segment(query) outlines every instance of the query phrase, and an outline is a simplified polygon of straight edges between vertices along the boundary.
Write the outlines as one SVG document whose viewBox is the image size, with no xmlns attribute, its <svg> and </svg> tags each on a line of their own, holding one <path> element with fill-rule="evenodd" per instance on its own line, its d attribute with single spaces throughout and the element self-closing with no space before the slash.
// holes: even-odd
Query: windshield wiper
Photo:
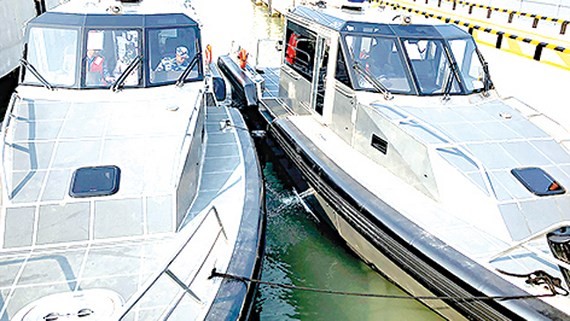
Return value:
<svg viewBox="0 0 570 321">
<path fill-rule="evenodd" d="M 456 78 L 459 83 L 461 82 L 458 73 L 458 68 L 456 63 L 452 58 L 451 54 L 446 46 L 444 46 L 444 51 L 448 61 L 450 65 L 450 71 L 445 81 L 443 94 L 444 100 L 448 100 L 453 86 L 453 78 Z"/>
<path fill-rule="evenodd" d="M 487 61 L 484 58 L 480 51 L 479 51 L 477 47 L 475 50 L 477 55 L 480 60 L 481 61 L 484 73 L 484 78 L 483 82 L 484 86 L 483 91 L 484 89 L 484 95 L 487 96 L 489 95 L 489 91 L 492 87 L 492 83 L 490 75 Z"/>
<path fill-rule="evenodd" d="M 49 90 L 54 90 L 53 86 L 40 74 L 34 66 L 25 59 L 24 58 L 20 58 L 20 60 L 21 64 L 35 76 L 42 84 L 45 87 Z"/>
<path fill-rule="evenodd" d="M 184 82 L 187 77 L 199 60 L 202 54 L 198 51 L 194 56 L 193 58 L 189 64 L 184 70 L 176 82 L 176 86 L 181 87 L 184 85 Z"/>
<path fill-rule="evenodd" d="M 142 55 L 138 55 L 126 68 L 117 79 L 111 86 L 110 89 L 114 92 L 115 92 L 122 88 L 125 81 L 128 76 L 142 61 Z"/>
<path fill-rule="evenodd" d="M 364 77 L 374 88 L 375 89 L 383 95 L 386 100 L 390 100 L 393 99 L 393 96 L 386 86 L 376 79 L 365 69 L 357 62 L 354 62 L 353 68 L 356 71 Z"/>
</svg>

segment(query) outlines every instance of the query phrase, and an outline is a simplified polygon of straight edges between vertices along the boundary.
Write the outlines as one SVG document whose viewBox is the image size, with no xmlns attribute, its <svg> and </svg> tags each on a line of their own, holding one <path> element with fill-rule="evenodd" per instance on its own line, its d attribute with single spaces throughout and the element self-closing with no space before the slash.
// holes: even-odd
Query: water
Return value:
<svg viewBox="0 0 570 321">
<path fill-rule="evenodd" d="M 262 269 L 262 279 L 266 281 L 343 291 L 401 295 L 405 294 L 397 287 L 383 278 L 360 260 L 328 229 L 319 224 L 315 218 L 305 211 L 269 157 L 263 165 L 266 182 L 267 214 L 266 254 Z M 261 320 L 440 320 L 438 316 L 417 301 L 340 296 L 261 286 L 254 306 Z M 241 45 L 251 53 L 250 58 L 254 59 L 258 39 L 281 39 L 283 31 L 283 19 L 278 17 L 269 17 L 265 8 L 253 5 L 250 0 L 219 0 L 215 2 L 208 0 L 194 1 L 204 22 L 204 42 L 213 45 L 214 56 L 229 52 L 232 43 Z"/>
</svg>

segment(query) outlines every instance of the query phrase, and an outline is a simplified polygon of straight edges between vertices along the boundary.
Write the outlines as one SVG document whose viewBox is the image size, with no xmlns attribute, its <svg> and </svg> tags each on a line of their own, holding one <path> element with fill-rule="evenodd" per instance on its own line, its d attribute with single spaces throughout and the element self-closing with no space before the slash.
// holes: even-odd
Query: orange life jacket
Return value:
<svg viewBox="0 0 570 321">
<path fill-rule="evenodd" d="M 210 44 L 209 43 L 206 47 L 205 54 L 205 64 L 210 65 L 208 64 L 212 63 L 212 48 Z"/>
<path fill-rule="evenodd" d="M 285 58 L 287 62 L 288 63 L 292 65 L 294 63 L 296 56 L 296 52 L 298 41 L 298 36 L 294 33 L 292 33 L 288 41 L 287 47 L 286 50 L 286 56 Z"/>
<path fill-rule="evenodd" d="M 242 49 L 239 50 L 238 54 L 238 58 L 240 66 L 240 68 L 245 69 L 247 62 L 248 54 L 246 50 L 242 48 Z"/>
</svg>

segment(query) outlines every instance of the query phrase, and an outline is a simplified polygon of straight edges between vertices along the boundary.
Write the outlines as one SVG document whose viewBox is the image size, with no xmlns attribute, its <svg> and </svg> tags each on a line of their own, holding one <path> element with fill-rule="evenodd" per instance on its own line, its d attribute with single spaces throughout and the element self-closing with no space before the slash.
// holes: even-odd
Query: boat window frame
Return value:
<svg viewBox="0 0 570 321">
<path fill-rule="evenodd" d="M 412 96 L 417 96 L 419 92 L 416 81 L 412 76 L 412 74 L 408 60 L 403 53 L 402 43 L 399 36 L 384 34 L 374 34 L 363 32 L 343 32 L 339 38 L 340 44 L 344 53 L 350 52 L 346 38 L 350 36 L 355 37 L 365 37 L 389 39 L 395 39 L 394 43 L 396 46 L 398 55 L 403 63 L 404 72 L 406 73 L 409 86 L 410 84 L 410 91 L 406 93 L 398 91 L 390 91 L 394 94 Z M 349 67 L 351 62 L 354 63 L 354 57 L 345 53 L 345 64 L 347 64 L 348 72 L 351 84 L 353 85 L 350 87 L 356 91 L 377 92 L 373 86 L 369 87 L 369 88 L 358 86 L 357 75 L 353 68 Z"/>
<path fill-rule="evenodd" d="M 184 83 L 195 82 L 204 80 L 204 70 L 202 54 L 202 45 L 200 28 L 196 26 L 184 26 L 180 27 L 172 26 L 162 26 L 158 27 L 147 27 L 145 30 L 145 39 L 148 44 L 144 47 L 146 59 L 143 59 L 143 65 L 147 75 L 145 83 L 146 87 L 157 87 L 175 84 L 177 79 L 167 80 L 159 82 L 151 82 L 151 73 L 155 72 L 156 68 L 162 59 L 158 60 L 157 66 L 151 66 L 153 58 L 151 55 L 151 31 L 173 29 L 192 29 L 194 33 L 194 40 L 195 44 L 193 45 L 196 49 L 195 54 L 200 55 L 195 59 L 198 59 L 194 68 L 198 67 L 198 76 L 193 78 L 187 77 L 184 79 Z M 194 56 L 191 52 L 187 62 L 192 63 Z"/>
<path fill-rule="evenodd" d="M 288 66 L 312 84 L 315 64 L 317 40 L 318 36 L 317 33 L 305 26 L 295 21 L 287 20 L 287 22 L 284 35 L 285 45 L 282 63 Z M 309 57 L 308 61 L 303 61 L 306 66 L 307 70 L 301 69 L 295 62 L 291 63 L 290 59 L 295 59 L 296 62 L 299 58 L 304 56 Z M 299 48 L 299 42 L 308 40 L 309 44 L 312 42 L 312 52 L 307 51 Z M 293 34 L 298 35 L 295 41 L 295 48 L 291 48 L 290 42 L 293 41 Z M 300 31 L 299 34 L 290 26 L 293 25 L 296 29 Z M 308 44 L 307 49 L 311 48 Z M 293 58 L 290 54 L 294 54 Z M 302 52 L 302 55 L 297 54 Z"/>
<path fill-rule="evenodd" d="M 25 39 L 23 55 L 24 59 L 29 60 L 29 42 L 31 31 L 34 29 L 48 29 L 71 30 L 75 31 L 77 34 L 75 50 L 75 61 L 74 82 L 70 85 L 66 85 L 50 82 L 50 85 L 54 88 L 75 88 L 80 87 L 81 81 L 81 65 L 80 67 L 82 52 L 83 28 L 79 27 L 69 27 L 61 25 L 33 25 L 26 29 Z M 39 81 L 34 81 L 26 80 L 27 74 L 30 73 L 35 80 L 37 78 L 32 73 L 25 68 L 21 67 L 19 78 L 19 83 L 29 86 L 40 87 L 45 86 Z M 45 77 L 39 69 L 41 75 Z M 51 79 L 47 79 L 48 83 Z M 34 65 L 34 67 L 38 67 Z"/>
<path fill-rule="evenodd" d="M 143 62 L 145 61 L 143 52 L 145 40 L 143 34 L 145 28 L 137 27 L 109 26 L 92 26 L 83 29 L 81 48 L 80 71 L 81 69 L 79 88 L 87 90 L 96 89 L 109 89 L 113 84 L 111 83 L 94 86 L 86 84 L 87 76 L 87 68 L 86 59 L 88 48 L 89 35 L 91 31 L 101 31 L 105 32 L 110 31 L 118 31 L 122 30 L 129 31 L 137 31 L 139 39 L 138 44 L 138 54 L 143 57 Z M 139 65 L 138 68 L 139 72 L 137 85 L 129 85 L 126 81 L 122 87 L 125 88 L 139 88 L 144 87 L 145 72 L 143 66 Z M 114 82 L 119 78 L 117 76 L 113 82 Z M 115 64 L 119 61 L 116 58 Z M 108 60 L 106 56 L 104 60 Z M 116 46 L 115 49 L 119 49 Z"/>
</svg>

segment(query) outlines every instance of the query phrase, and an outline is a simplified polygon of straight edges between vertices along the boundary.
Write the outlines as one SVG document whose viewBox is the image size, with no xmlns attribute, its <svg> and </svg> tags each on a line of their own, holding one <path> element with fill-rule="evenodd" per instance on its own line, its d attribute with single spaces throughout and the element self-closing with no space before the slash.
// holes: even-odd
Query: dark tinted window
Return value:
<svg viewBox="0 0 570 321">
<path fill-rule="evenodd" d="M 352 88 L 348 72 L 346 62 L 340 45 L 339 43 L 339 48 L 337 56 L 336 74 L 335 77 L 337 80 L 348 86 Z"/>
<path fill-rule="evenodd" d="M 292 22 L 288 22 L 287 26 L 284 62 L 308 80 L 312 82 L 312 77 L 315 53 L 316 36 L 305 28 Z"/>
</svg>

